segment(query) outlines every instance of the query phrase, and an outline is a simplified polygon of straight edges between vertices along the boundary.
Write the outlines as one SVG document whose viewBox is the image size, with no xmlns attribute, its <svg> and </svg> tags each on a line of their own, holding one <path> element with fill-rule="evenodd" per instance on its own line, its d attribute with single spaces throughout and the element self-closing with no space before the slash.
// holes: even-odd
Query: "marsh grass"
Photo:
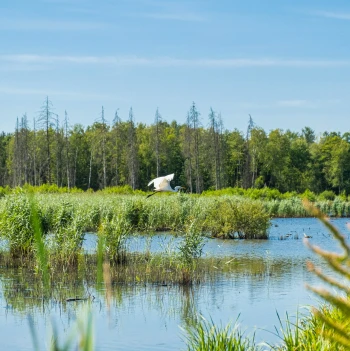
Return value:
<svg viewBox="0 0 350 351">
<path fill-rule="evenodd" d="M 257 351 L 258 349 L 254 339 L 254 335 L 250 338 L 246 337 L 240 328 L 237 322 L 233 324 L 228 324 L 224 327 L 218 326 L 211 320 L 207 321 L 204 317 L 200 316 L 198 320 L 194 324 L 190 325 L 185 329 L 186 333 L 187 349 L 189 351 Z"/>
<path fill-rule="evenodd" d="M 5 197 L 0 201 L 2 202 L 0 218 L 0 232 L 2 237 L 8 242 L 9 250 L 13 257 L 25 257 L 32 254 L 34 235 L 34 231 L 31 223 L 32 219 L 31 204 L 28 196 L 20 194 L 21 195 L 10 195 Z"/>
<path fill-rule="evenodd" d="M 125 240 L 133 232 L 168 230 L 184 233 L 184 244 L 180 249 L 184 261 L 188 261 L 200 253 L 203 234 L 224 237 L 230 237 L 233 232 L 237 232 L 240 238 L 266 238 L 269 225 L 269 216 L 264 210 L 260 203 L 252 200 L 234 201 L 227 198 L 212 198 L 196 197 L 183 194 L 177 194 L 173 196 L 159 196 L 150 200 L 138 195 L 127 196 L 108 194 L 26 194 L 20 193 L 6 196 L 0 199 L 0 236 L 7 241 L 11 254 L 18 257 L 28 257 L 38 251 L 43 258 L 43 245 L 38 242 L 43 240 L 50 264 L 62 265 L 66 268 L 70 266 L 77 266 L 79 258 L 82 253 L 82 245 L 85 231 L 93 231 L 104 237 L 104 249 L 111 262 L 122 263 L 125 256 Z M 34 226 L 40 227 L 40 238 L 35 239 L 35 231 Z M 196 223 L 196 230 L 192 230 L 194 219 Z M 32 217 L 34 212 L 36 218 L 33 223 Z M 36 205 L 32 212 L 32 203 Z"/>
<path fill-rule="evenodd" d="M 105 218 L 101 221 L 98 233 L 98 240 L 104 243 L 102 247 L 106 253 L 108 257 L 112 262 L 117 264 L 124 263 L 126 259 L 126 240 L 128 236 L 131 232 L 132 227 L 125 217 L 117 214 L 114 214 L 111 219 Z"/>
<path fill-rule="evenodd" d="M 281 343 L 277 345 L 268 344 L 271 350 L 278 351 L 294 351 L 298 350 L 309 351 L 329 351 L 333 350 L 328 342 L 322 337 L 322 332 L 321 334 L 317 332 L 317 328 L 322 327 L 314 317 L 309 314 L 301 316 L 298 311 L 294 323 L 286 312 L 286 320 L 283 322 L 277 311 L 277 314 L 280 325 L 280 329 L 275 328 L 275 335 L 281 339 Z"/>
<path fill-rule="evenodd" d="M 32 196 L 29 198 L 31 209 L 31 224 L 34 232 L 35 256 L 37 264 L 38 271 L 40 272 L 44 289 L 42 290 L 47 293 L 49 289 L 50 279 L 48 265 L 48 257 L 43 236 L 41 223 L 39 217 L 35 202 Z"/>
<path fill-rule="evenodd" d="M 249 200 L 244 200 L 237 198 L 225 198 L 220 201 L 216 200 L 211 205 L 210 211 L 208 211 L 204 225 L 205 229 L 211 233 L 214 237 L 227 238 L 237 237 L 241 239 L 268 239 L 268 229 L 270 225 L 270 217 L 260 202 Z"/>
</svg>

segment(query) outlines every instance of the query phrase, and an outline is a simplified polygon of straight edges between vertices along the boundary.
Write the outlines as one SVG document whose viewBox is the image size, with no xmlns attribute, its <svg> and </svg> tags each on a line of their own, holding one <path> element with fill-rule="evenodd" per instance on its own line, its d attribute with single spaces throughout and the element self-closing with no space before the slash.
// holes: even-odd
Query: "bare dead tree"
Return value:
<svg viewBox="0 0 350 351">
<path fill-rule="evenodd" d="M 15 137 L 14 141 L 13 160 L 13 167 L 12 165 L 13 171 L 13 185 L 16 186 L 21 185 L 20 183 L 21 173 L 20 175 L 21 167 L 21 159 L 20 140 L 19 123 L 18 116 L 16 120 Z"/>
<path fill-rule="evenodd" d="M 60 127 L 59 115 L 55 114 L 55 127 L 56 157 L 56 182 L 57 186 L 62 186 L 63 178 L 63 171 L 62 173 L 63 167 L 62 162 L 63 156 L 63 147 L 64 149 L 63 142 L 64 135 L 63 128 Z"/>
<path fill-rule="evenodd" d="M 121 158 L 122 150 L 122 140 L 121 123 L 121 119 L 118 113 L 118 108 L 115 113 L 115 115 L 113 121 L 114 137 L 115 137 L 114 141 L 115 149 L 115 185 L 118 186 L 120 182 L 119 180 L 120 178 Z"/>
<path fill-rule="evenodd" d="M 217 191 L 220 187 L 220 180 L 219 159 L 219 140 L 218 129 L 219 127 L 216 113 L 214 111 L 211 107 L 210 109 L 209 118 L 209 124 L 210 124 L 209 128 L 211 139 L 211 151 L 213 163 L 214 170 L 215 188 Z"/>
<path fill-rule="evenodd" d="M 192 125 L 193 133 L 194 158 L 195 164 L 194 166 L 195 174 L 196 193 L 200 193 L 201 191 L 201 184 L 200 163 L 200 154 L 199 150 L 200 136 L 199 124 L 200 126 L 199 115 L 200 115 L 196 107 L 194 102 L 193 101 L 189 114 L 190 121 Z"/>
<path fill-rule="evenodd" d="M 192 160 L 193 156 L 192 145 L 192 128 L 190 114 L 188 113 L 187 115 L 186 122 L 184 140 L 184 145 L 185 167 L 185 172 L 187 181 L 187 185 L 189 188 L 190 193 L 193 193 L 192 174 Z"/>
<path fill-rule="evenodd" d="M 36 121 L 34 117 L 33 119 L 33 172 L 34 184 L 36 187 L 37 183 L 37 175 L 36 166 L 37 168 L 36 161 L 36 150 L 37 146 L 36 135 Z"/>
<path fill-rule="evenodd" d="M 29 181 L 29 168 L 30 170 L 29 163 L 30 158 L 29 153 L 29 130 L 27 114 L 26 113 L 22 116 L 21 121 L 21 125 L 22 143 L 22 147 L 23 167 L 23 180 L 24 184 L 28 183 Z"/>
<path fill-rule="evenodd" d="M 65 160 L 66 166 L 65 164 L 66 172 L 67 188 L 70 189 L 70 172 L 71 174 L 70 167 L 70 152 L 69 133 L 69 124 L 67 111 L 65 111 L 64 128 L 64 132 Z"/>
<path fill-rule="evenodd" d="M 251 117 L 251 115 L 249 115 L 249 119 L 246 136 L 245 141 L 244 155 L 243 174 L 243 187 L 246 189 L 251 187 L 254 176 L 251 175 L 251 162 L 252 162 L 251 158 L 250 145 L 251 131 L 254 125 L 254 123 Z"/>
<path fill-rule="evenodd" d="M 136 131 L 135 127 L 133 111 L 132 106 L 129 111 L 128 128 L 128 146 L 129 150 L 128 155 L 128 163 L 130 182 L 132 189 L 136 189 L 137 181 L 137 163 L 138 165 L 136 146 L 137 142 L 136 137 Z"/>
<path fill-rule="evenodd" d="M 51 184 L 52 175 L 51 174 L 51 165 L 52 161 L 51 150 L 51 132 L 55 122 L 54 117 L 52 110 L 52 103 L 47 97 L 40 111 L 38 121 L 40 125 L 44 128 L 46 137 L 46 158 L 47 156 L 46 162 L 44 166 L 45 167 L 44 172 L 44 182 Z"/>
<path fill-rule="evenodd" d="M 225 174 L 223 164 L 224 157 L 225 151 L 224 129 L 224 127 L 223 120 L 221 114 L 222 113 L 219 113 L 217 118 L 218 146 L 218 156 L 217 154 L 218 160 L 218 175 L 219 173 L 218 181 L 218 185 L 220 190 L 223 186 L 223 181 L 224 183 L 223 175 Z"/>
<path fill-rule="evenodd" d="M 101 118 L 102 127 L 101 134 L 102 157 L 103 177 L 103 187 L 104 189 L 107 185 L 107 179 L 106 172 L 107 174 L 106 167 L 106 138 L 107 126 L 107 122 L 105 118 L 104 112 L 104 108 L 102 105 Z"/>
</svg>

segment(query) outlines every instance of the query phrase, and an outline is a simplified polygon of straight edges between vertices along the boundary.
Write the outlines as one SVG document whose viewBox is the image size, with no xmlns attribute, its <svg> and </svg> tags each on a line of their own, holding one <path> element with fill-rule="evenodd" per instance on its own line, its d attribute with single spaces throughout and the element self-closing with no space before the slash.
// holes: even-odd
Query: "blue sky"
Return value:
<svg viewBox="0 0 350 351">
<path fill-rule="evenodd" d="M 117 108 L 122 119 L 126 121 L 130 107 L 133 107 L 135 121 L 152 124 L 157 106 L 164 120 L 183 123 L 193 100 L 201 114 L 202 125 L 206 126 L 210 107 L 221 113 L 226 129 L 245 131 L 250 114 L 256 124 L 268 131 L 277 128 L 299 131 L 307 125 L 319 133 L 325 131 L 349 131 L 350 91 L 350 1 L 298 0 L 291 1 L 177 0 L 0 0 L 0 131 L 14 132 L 16 119 L 26 113 L 31 122 L 37 115 L 47 95 L 52 102 L 54 110 L 62 120 L 66 109 L 71 124 L 80 123 L 87 127 L 100 117 L 103 105 L 106 118 L 111 122 Z"/>
</svg>

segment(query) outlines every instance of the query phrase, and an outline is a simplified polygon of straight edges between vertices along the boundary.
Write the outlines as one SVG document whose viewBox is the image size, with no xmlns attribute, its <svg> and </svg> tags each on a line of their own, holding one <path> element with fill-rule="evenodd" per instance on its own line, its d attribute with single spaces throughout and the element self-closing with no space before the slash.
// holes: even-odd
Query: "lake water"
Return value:
<svg viewBox="0 0 350 351">
<path fill-rule="evenodd" d="M 91 304 L 93 316 L 96 350 L 185 350 L 183 327 L 192 316 L 201 315 L 221 325 L 238 320 L 247 337 L 255 332 L 257 341 L 278 342 L 278 337 L 273 334 L 275 327 L 279 328 L 277 312 L 284 320 L 287 312 L 291 317 L 299 313 L 307 313 L 308 306 L 318 304 L 317 299 L 304 287 L 305 281 L 319 286 L 319 281 L 306 268 L 305 262 L 309 259 L 323 265 L 303 243 L 304 233 L 310 237 L 310 242 L 329 250 L 339 250 L 337 243 L 318 220 L 311 218 L 300 219 L 273 219 L 269 240 L 224 240 L 208 239 L 204 248 L 204 255 L 221 256 L 244 261 L 236 273 L 218 275 L 213 282 L 205 282 L 191 287 L 148 285 L 117 286 L 114 290 L 109 311 L 103 295 L 98 293 L 86 281 L 81 289 L 90 291 L 96 298 Z M 48 349 L 51 326 L 55 325 L 60 336 L 64 339 L 71 331 L 80 307 L 84 302 L 67 303 L 54 299 L 48 303 L 42 304 L 26 299 L 25 292 L 35 288 L 22 279 L 20 272 L 8 276 L 2 263 L 0 282 L 0 345 L 2 350 L 34 350 L 33 338 L 30 332 L 28 316 L 32 317 L 41 349 Z M 128 251 L 142 252 L 147 249 L 158 252 L 174 250 L 181 238 L 162 233 L 150 237 L 135 235 L 128 243 Z M 253 274 L 249 266 L 249 259 L 264 260 L 267 271 L 262 274 Z M 88 251 L 94 250 L 96 243 L 96 236 L 88 233 L 83 247 Z M 348 237 L 347 227 L 348 219 L 335 219 L 331 221 Z M 24 296 L 20 299 L 15 300 L 10 296 L 17 296 L 18 291 L 24 291 Z"/>
</svg>

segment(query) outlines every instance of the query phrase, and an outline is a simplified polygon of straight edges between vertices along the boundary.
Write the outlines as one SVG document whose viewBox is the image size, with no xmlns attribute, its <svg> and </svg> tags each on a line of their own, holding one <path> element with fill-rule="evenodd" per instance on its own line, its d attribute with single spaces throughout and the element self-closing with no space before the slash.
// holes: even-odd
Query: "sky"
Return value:
<svg viewBox="0 0 350 351">
<path fill-rule="evenodd" d="M 52 103 L 53 111 L 62 121 L 66 110 L 71 125 L 79 123 L 86 127 L 100 118 L 103 105 L 106 120 L 112 123 L 116 110 L 123 121 L 127 120 L 131 106 L 136 123 L 153 124 L 157 107 L 164 121 L 184 123 L 191 105 L 195 101 L 203 127 L 207 127 L 210 108 L 221 114 L 226 129 L 246 131 L 250 114 L 256 125 L 268 132 L 277 128 L 299 132 L 307 126 L 319 133 L 326 131 L 349 132 L 350 90 L 350 1 L 296 0 L 292 1 L 268 0 L 63 0 L 0 0 L 0 131 L 11 132 L 15 130 L 16 120 L 26 114 L 30 122 L 38 116 L 47 96 Z"/>
</svg>

